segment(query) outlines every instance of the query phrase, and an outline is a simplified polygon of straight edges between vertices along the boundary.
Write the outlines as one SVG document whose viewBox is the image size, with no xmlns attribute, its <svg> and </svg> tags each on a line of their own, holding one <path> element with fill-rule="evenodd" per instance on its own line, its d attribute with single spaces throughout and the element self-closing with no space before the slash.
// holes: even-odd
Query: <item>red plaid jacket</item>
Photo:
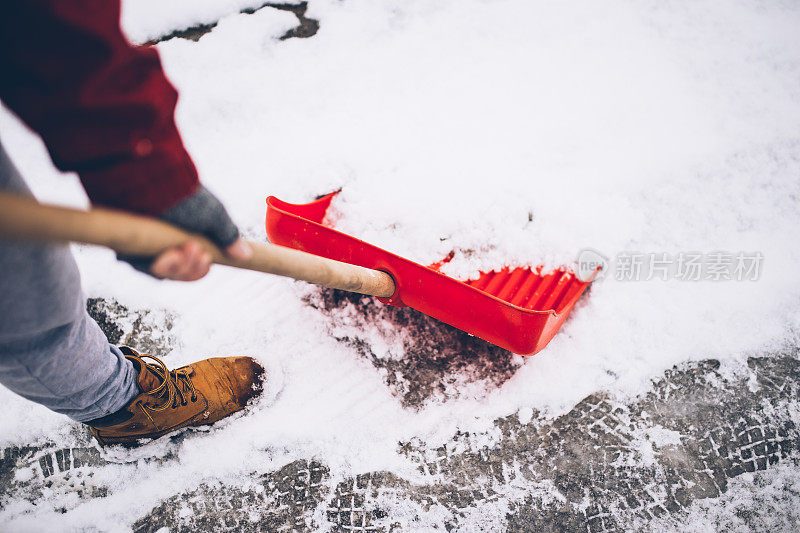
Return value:
<svg viewBox="0 0 800 533">
<path fill-rule="evenodd" d="M 160 214 L 193 192 L 199 186 L 196 169 L 185 149 L 174 122 L 177 93 L 165 77 L 156 49 L 131 46 L 121 32 L 119 0 L 20 0 L 5 3 L 0 18 L 0 99 L 42 137 L 56 166 L 61 170 L 77 172 L 92 202 L 148 214 Z"/>
</svg>

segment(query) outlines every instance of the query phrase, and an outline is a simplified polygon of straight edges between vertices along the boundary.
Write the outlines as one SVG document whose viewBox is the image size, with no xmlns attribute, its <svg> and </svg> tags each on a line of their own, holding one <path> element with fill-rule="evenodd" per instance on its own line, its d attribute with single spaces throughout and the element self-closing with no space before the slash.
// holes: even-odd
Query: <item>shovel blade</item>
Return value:
<svg viewBox="0 0 800 533">
<path fill-rule="evenodd" d="M 389 273 L 395 281 L 396 291 L 390 298 L 379 298 L 384 303 L 397 306 L 409 306 L 434 318 L 520 355 L 532 355 L 543 349 L 556 333 L 590 282 L 582 281 L 567 267 L 544 273 L 541 268 L 509 268 L 483 273 L 475 280 L 460 281 L 440 273 L 438 269 L 446 260 L 429 267 L 421 265 L 333 229 L 323 224 L 326 211 L 336 193 L 332 193 L 307 204 L 292 204 L 270 196 L 267 200 L 266 230 L 269 240 L 273 243 L 329 258 Z"/>
</svg>

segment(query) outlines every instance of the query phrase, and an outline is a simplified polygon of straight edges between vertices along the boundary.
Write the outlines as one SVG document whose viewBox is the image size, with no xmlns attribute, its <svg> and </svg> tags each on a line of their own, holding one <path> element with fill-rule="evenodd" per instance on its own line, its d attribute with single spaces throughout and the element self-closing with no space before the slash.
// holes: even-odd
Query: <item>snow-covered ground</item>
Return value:
<svg viewBox="0 0 800 533">
<path fill-rule="evenodd" d="M 485 358 L 459 368 L 447 367 L 431 391 L 408 402 L 422 353 L 408 354 L 423 330 L 400 326 L 396 315 L 358 299 L 330 302 L 332 296 L 291 280 L 219 268 L 197 284 L 162 283 L 136 273 L 105 251 L 76 247 L 87 295 L 119 302 L 164 332 L 167 364 L 178 365 L 212 354 L 249 354 L 284 376 L 278 397 L 268 394 L 244 416 L 182 439 L 158 441 L 136 451 L 106 451 L 88 486 L 104 486 L 104 494 L 82 497 L 69 482 L 42 488 L 39 498 L 12 494 L 0 502 L 0 522 L 10 530 L 126 529 L 170 498 L 211 485 L 249 490 L 255 479 L 295 461 L 318 460 L 330 473 L 330 484 L 364 472 L 387 472 L 418 485 L 423 471 L 397 443 L 423 442 L 431 451 L 468 432 L 463 449 L 478 450 L 498 443 L 497 421 L 513 415 L 523 423 L 547 424 L 574 411 L 583 399 L 598 391 L 624 406 L 634 405 L 672 365 L 717 359 L 720 379 L 751 379 L 753 395 L 759 386 L 747 356 L 796 351 L 800 326 L 800 283 L 794 274 L 800 252 L 800 6 L 793 2 L 629 1 L 551 3 L 516 0 L 311 1 L 306 15 L 320 22 L 312 39 L 278 39 L 298 23 L 294 13 L 269 8 L 239 15 L 260 2 L 144 2 L 126 1 L 122 23 L 133 41 L 142 42 L 199 24 L 220 23 L 196 42 L 174 38 L 157 45 L 167 73 L 180 92 L 177 122 L 205 183 L 220 196 L 247 237 L 264 240 L 265 196 L 300 202 L 341 187 L 332 218 L 339 229 L 427 265 L 455 252 L 445 272 L 462 278 L 506 265 L 570 264 L 588 247 L 612 260 L 606 276 L 595 283 L 546 350 L 529 359 L 496 352 L 503 363 L 482 371 Z M 41 200 L 85 205 L 77 179 L 54 171 L 40 142 L 4 110 L 0 118 L 4 144 Z M 76 424 L 1 389 L 0 448 L 84 443 Z M 700 531 L 714 520 L 731 528 L 742 527 L 735 516 L 722 517 L 740 500 L 758 506 L 781 487 L 797 496 L 798 469 L 782 462 L 777 478 L 736 478 L 736 492 L 717 507 L 694 503 L 690 514 Z M 759 258 L 757 280 L 678 280 L 678 258 L 703 253 L 709 270 L 717 253 Z M 476 512 L 465 512 L 456 523 L 465 530 L 510 528 L 507 498 Z M 650 256 L 670 259 L 668 279 L 646 279 Z M 647 433 L 657 448 L 675 446 L 680 435 L 656 428 Z M 643 259 L 643 279 L 626 282 L 625 259 Z M 335 523 L 311 509 L 302 517 L 308 527 L 328 529 Z M 570 500 L 560 489 L 541 485 L 535 497 Z M 788 403 L 779 419 L 800 425 L 800 410 Z M 457 350 L 484 353 L 490 348 L 461 339 Z M 418 527 L 440 527 L 447 519 L 434 515 Z M 18 484 L 35 472 L 15 472 Z"/>
</svg>

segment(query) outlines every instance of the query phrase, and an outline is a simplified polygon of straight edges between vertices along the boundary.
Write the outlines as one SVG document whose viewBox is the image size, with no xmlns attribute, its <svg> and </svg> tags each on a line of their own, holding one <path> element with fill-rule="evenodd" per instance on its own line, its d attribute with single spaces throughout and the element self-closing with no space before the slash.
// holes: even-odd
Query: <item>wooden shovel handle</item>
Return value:
<svg viewBox="0 0 800 533">
<path fill-rule="evenodd" d="M 0 192 L 0 238 L 25 241 L 52 242 L 76 242 L 108 247 L 122 254 L 146 256 L 155 256 L 169 248 L 180 245 L 191 239 L 197 240 L 212 254 L 213 263 L 288 277 L 327 287 L 381 297 L 391 297 L 395 291 L 394 280 L 386 273 L 317 256 L 304 252 L 276 245 L 253 242 L 247 242 L 253 251 L 252 257 L 244 262 L 231 259 L 205 237 L 189 233 L 167 223 L 152 218 L 104 208 L 94 208 L 88 211 L 41 204 L 32 199 Z"/>
</svg>

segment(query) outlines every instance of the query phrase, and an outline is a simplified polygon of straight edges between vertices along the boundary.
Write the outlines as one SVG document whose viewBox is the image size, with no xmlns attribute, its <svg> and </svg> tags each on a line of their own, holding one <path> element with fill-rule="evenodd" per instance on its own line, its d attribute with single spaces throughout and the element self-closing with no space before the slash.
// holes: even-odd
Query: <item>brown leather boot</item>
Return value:
<svg viewBox="0 0 800 533">
<path fill-rule="evenodd" d="M 170 371 L 162 361 L 150 355 L 141 354 L 124 345 L 120 349 L 133 364 L 139 373 L 137 382 L 142 393 L 118 413 L 88 423 L 94 436 L 101 445 L 121 444 L 126 445 L 136 445 L 140 439 L 153 439 L 183 427 L 209 425 L 244 408 L 248 401 L 259 394 L 261 388 L 263 368 L 250 357 L 232 357 L 210 358 Z M 147 358 L 154 362 L 144 362 Z"/>
</svg>

